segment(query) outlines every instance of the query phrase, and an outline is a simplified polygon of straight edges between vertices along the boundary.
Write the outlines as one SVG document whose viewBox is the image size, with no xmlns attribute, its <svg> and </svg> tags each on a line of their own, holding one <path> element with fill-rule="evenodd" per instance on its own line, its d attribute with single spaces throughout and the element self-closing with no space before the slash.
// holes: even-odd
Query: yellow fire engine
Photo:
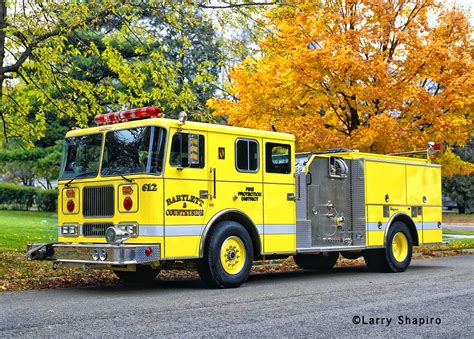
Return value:
<svg viewBox="0 0 474 339">
<path fill-rule="evenodd" d="M 441 223 L 441 167 L 423 159 L 362 153 L 348 150 L 295 154 L 295 136 L 287 134 L 186 121 L 185 113 L 176 120 L 163 118 L 159 108 L 149 107 L 96 116 L 97 127 L 71 130 L 67 133 L 59 182 L 58 217 L 58 242 L 30 245 L 27 255 L 30 260 L 51 260 L 54 268 L 59 264 L 80 265 L 85 269 L 106 268 L 113 270 L 121 280 L 138 282 L 154 279 L 161 269 L 195 266 L 205 284 L 216 287 L 237 287 L 246 280 L 254 261 L 294 256 L 295 263 L 304 269 L 331 269 L 340 255 L 347 258 L 364 257 L 369 269 L 396 272 L 404 271 L 410 264 L 413 246 L 440 242 L 442 238 Z"/>
</svg>

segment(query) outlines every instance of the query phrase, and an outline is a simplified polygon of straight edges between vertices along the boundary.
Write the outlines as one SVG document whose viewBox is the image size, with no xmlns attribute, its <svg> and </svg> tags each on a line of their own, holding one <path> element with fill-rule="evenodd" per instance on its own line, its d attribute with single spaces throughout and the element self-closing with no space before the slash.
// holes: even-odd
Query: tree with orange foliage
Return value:
<svg viewBox="0 0 474 339">
<path fill-rule="evenodd" d="M 443 151 L 434 160 L 443 164 L 445 176 L 455 173 L 467 174 L 474 170 L 473 164 L 461 160 L 451 149 L 455 146 L 462 146 L 473 134 L 474 68 L 473 28 L 462 9 L 454 7 L 449 8 L 434 0 L 317 0 L 288 3 L 263 14 L 268 34 L 265 39 L 257 42 L 260 48 L 260 54 L 248 58 L 231 71 L 229 89 L 232 99 L 212 99 L 207 103 L 218 115 L 227 116 L 229 124 L 292 133 L 296 135 L 299 151 L 318 150 L 335 147 L 348 147 L 370 152 L 387 153 L 424 149 L 430 140 L 444 144 Z"/>
</svg>

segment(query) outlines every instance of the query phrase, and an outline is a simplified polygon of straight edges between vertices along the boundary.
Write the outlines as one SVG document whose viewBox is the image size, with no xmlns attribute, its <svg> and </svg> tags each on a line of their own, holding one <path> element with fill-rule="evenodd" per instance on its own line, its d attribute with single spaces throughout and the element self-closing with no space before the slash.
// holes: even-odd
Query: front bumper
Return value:
<svg viewBox="0 0 474 339">
<path fill-rule="evenodd" d="M 50 243 L 48 244 L 33 244 L 28 246 L 27 260 L 43 260 L 54 261 L 60 263 L 83 264 L 106 265 L 125 265 L 149 263 L 161 260 L 161 251 L 160 244 L 146 245 L 119 245 L 97 244 L 82 244 L 60 243 Z M 106 253 L 100 258 L 94 257 L 95 252 L 101 254 Z"/>
</svg>

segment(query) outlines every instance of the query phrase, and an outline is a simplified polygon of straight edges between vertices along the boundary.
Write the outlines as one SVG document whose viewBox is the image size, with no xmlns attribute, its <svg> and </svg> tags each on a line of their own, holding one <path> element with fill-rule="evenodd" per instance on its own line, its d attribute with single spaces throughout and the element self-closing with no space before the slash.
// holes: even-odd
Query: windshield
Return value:
<svg viewBox="0 0 474 339">
<path fill-rule="evenodd" d="M 69 179 L 80 176 L 82 178 L 87 178 L 96 177 L 98 172 L 102 138 L 102 134 L 93 134 L 66 138 L 65 148 L 64 149 L 60 177 L 59 179 Z"/>
<path fill-rule="evenodd" d="M 107 133 L 105 139 L 105 145 L 101 171 L 101 175 L 106 176 L 121 174 L 146 173 L 161 173 L 163 164 L 163 160 L 165 139 L 165 132 L 163 128 L 147 126 L 143 127 L 113 131 Z"/>
</svg>

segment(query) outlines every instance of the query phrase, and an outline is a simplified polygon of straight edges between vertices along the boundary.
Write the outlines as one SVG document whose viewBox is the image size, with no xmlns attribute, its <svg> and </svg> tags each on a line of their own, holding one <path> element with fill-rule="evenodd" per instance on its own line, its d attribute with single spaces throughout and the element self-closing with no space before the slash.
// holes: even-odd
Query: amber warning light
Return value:
<svg viewBox="0 0 474 339">
<path fill-rule="evenodd" d="M 129 110 L 98 115 L 94 116 L 94 122 L 98 125 L 104 125 L 118 123 L 127 121 L 147 118 L 162 117 L 162 111 L 159 107 L 151 106 L 147 107 Z"/>
</svg>

